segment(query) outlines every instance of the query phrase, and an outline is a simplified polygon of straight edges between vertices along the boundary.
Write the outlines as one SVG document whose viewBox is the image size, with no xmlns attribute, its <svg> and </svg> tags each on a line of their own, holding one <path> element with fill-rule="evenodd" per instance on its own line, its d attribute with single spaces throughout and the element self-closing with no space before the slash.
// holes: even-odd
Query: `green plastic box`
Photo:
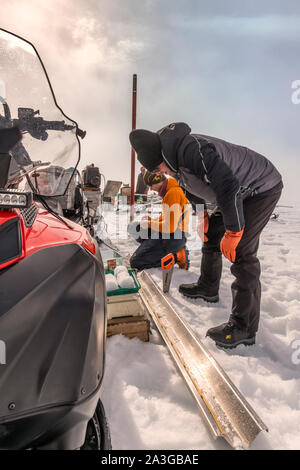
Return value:
<svg viewBox="0 0 300 470">
<path fill-rule="evenodd" d="M 112 291 L 108 291 L 107 294 L 107 296 L 114 296 L 128 294 L 137 293 L 141 287 L 136 275 L 135 271 L 131 269 L 128 269 L 128 271 L 129 275 L 133 278 L 135 285 L 135 287 L 133 288 L 120 288 Z M 114 271 L 107 271 L 104 273 L 109 274 L 114 274 Z"/>
</svg>

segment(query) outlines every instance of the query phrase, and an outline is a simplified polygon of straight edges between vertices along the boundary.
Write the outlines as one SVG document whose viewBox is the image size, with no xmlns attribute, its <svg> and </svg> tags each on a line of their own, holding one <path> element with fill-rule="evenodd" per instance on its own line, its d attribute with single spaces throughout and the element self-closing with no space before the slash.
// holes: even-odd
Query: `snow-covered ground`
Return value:
<svg viewBox="0 0 300 470">
<path fill-rule="evenodd" d="M 198 278 L 201 255 L 201 241 L 195 234 L 190 237 L 188 244 L 190 250 L 191 265 L 189 273 L 175 267 L 169 298 L 176 308 L 207 347 L 245 397 L 269 428 L 269 433 L 260 433 L 250 449 L 300 449 L 300 220 L 300 212 L 298 208 L 279 207 L 277 211 L 280 215 L 277 220 L 270 220 L 261 237 L 259 253 L 262 269 L 262 297 L 260 326 L 255 347 L 240 346 L 233 350 L 225 351 L 217 348 L 211 340 L 205 337 L 207 329 L 228 320 L 231 304 L 230 286 L 233 279 L 229 269 L 231 264 L 224 259 L 219 304 L 208 304 L 201 300 L 188 300 L 178 293 L 178 284 L 192 282 Z M 120 335 L 107 339 L 107 358 L 102 397 L 110 425 L 113 449 L 172 449 L 229 449 L 224 440 L 213 441 L 204 424 L 197 407 L 158 333 L 153 326 L 150 343 L 143 343 L 136 339 L 129 340 Z M 115 214 L 106 214 L 105 219 L 108 225 L 108 232 L 124 254 L 134 251 L 136 244 L 131 240 L 115 240 L 116 232 L 125 238 L 127 219 L 116 222 Z M 157 282 L 161 282 L 160 269 L 151 269 L 151 273 Z"/>
</svg>

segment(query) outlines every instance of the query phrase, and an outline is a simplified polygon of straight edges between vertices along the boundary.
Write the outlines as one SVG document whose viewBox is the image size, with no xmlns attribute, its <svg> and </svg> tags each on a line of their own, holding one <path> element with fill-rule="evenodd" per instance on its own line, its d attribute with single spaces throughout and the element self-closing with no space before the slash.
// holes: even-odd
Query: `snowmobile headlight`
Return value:
<svg viewBox="0 0 300 470">
<path fill-rule="evenodd" d="M 10 196 L 8 195 L 4 195 L 3 198 L 3 204 L 7 204 L 9 205 L 11 204 L 10 200 Z"/>
<path fill-rule="evenodd" d="M 8 190 L 0 190 L 0 208 L 25 208 L 29 207 L 32 203 L 32 194 L 29 192 L 18 191 L 12 190 L 6 189 Z"/>
<path fill-rule="evenodd" d="M 10 203 L 13 205 L 18 204 L 19 202 L 18 196 L 16 195 L 12 195 L 10 199 Z"/>
<path fill-rule="evenodd" d="M 27 199 L 25 195 L 19 195 L 18 200 L 19 200 L 19 204 L 23 206 L 27 204 Z"/>
</svg>

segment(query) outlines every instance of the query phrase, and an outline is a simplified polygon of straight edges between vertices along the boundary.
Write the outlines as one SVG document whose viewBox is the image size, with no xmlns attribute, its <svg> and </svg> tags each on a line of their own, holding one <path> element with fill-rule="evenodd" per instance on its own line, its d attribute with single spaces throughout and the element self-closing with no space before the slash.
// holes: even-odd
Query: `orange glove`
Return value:
<svg viewBox="0 0 300 470">
<path fill-rule="evenodd" d="M 243 235 L 244 229 L 244 227 L 242 230 L 238 232 L 234 232 L 229 230 L 226 231 L 221 241 L 220 246 L 221 251 L 225 257 L 231 261 L 233 263 L 235 262 L 236 258 L 236 248 L 238 245 Z"/>
<path fill-rule="evenodd" d="M 198 215 L 198 219 L 197 232 L 202 241 L 207 242 L 208 240 L 207 236 L 205 235 L 208 231 L 209 227 L 209 216 L 207 210 L 203 210 L 205 211 L 199 213 Z"/>
</svg>

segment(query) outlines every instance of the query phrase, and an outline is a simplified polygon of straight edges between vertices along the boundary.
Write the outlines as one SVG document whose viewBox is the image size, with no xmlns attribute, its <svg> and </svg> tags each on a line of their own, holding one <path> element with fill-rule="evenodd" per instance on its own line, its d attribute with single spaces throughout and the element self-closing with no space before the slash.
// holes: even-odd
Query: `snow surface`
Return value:
<svg viewBox="0 0 300 470">
<path fill-rule="evenodd" d="M 205 335 L 208 328 L 228 320 L 231 307 L 231 294 L 230 287 L 233 277 L 230 272 L 230 262 L 223 258 L 223 272 L 220 290 L 220 303 L 209 304 L 202 300 L 189 300 L 177 292 L 179 284 L 197 281 L 201 257 L 201 241 L 195 233 L 188 240 L 191 264 L 189 273 L 175 268 L 171 286 L 168 296 L 177 310 L 204 343 L 269 429 L 269 433 L 261 432 L 252 445 L 250 449 L 300 449 L 300 213 L 298 208 L 280 207 L 276 210 L 280 215 L 278 219 L 270 220 L 261 237 L 259 253 L 262 270 L 261 280 L 262 287 L 261 319 L 255 347 L 240 346 L 233 350 L 225 351 L 220 349 Z M 215 441 L 210 437 L 196 405 L 157 331 L 153 325 L 149 344 L 135 339 L 130 340 L 119 335 L 107 339 L 106 369 L 103 384 L 102 398 L 110 425 L 113 449 L 153 449 L 176 450 L 229 449 L 229 445 L 222 439 Z M 115 237 L 126 234 L 127 218 L 116 220 L 115 213 L 106 213 L 107 230 L 113 242 L 117 243 L 123 254 L 133 252 L 137 245 L 132 239 L 119 240 Z M 149 271 L 157 282 L 161 284 L 161 273 L 158 268 Z"/>
</svg>

